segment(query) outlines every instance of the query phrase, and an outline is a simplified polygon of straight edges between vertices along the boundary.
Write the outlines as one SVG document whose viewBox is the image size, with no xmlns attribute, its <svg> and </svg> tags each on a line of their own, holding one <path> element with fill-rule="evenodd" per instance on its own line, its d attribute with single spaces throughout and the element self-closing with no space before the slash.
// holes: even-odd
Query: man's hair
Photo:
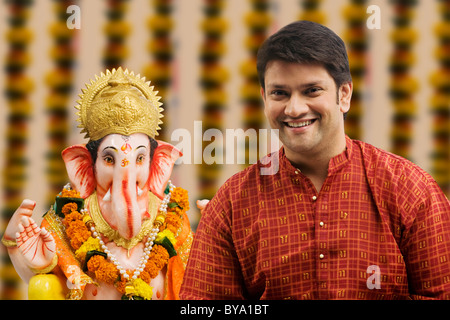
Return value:
<svg viewBox="0 0 450 320">
<path fill-rule="evenodd" d="M 258 75 L 261 87 L 265 90 L 265 73 L 267 65 L 270 61 L 279 60 L 287 62 L 322 65 L 328 72 L 335 82 L 337 89 L 339 89 L 341 85 L 352 81 L 346 48 L 344 43 L 341 38 L 328 28 L 322 25 L 309 21 L 296 21 L 284 27 L 267 39 L 260 48 L 257 55 L 257 67 Z"/>
</svg>

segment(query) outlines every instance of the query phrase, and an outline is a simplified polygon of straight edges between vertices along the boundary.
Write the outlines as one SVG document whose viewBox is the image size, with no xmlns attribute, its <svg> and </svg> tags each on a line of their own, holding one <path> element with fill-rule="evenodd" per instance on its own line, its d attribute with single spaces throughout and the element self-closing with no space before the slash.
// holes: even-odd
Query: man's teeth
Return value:
<svg viewBox="0 0 450 320">
<path fill-rule="evenodd" d="M 313 121 L 311 120 L 308 121 L 300 122 L 293 123 L 295 122 L 287 122 L 287 125 L 290 127 L 296 127 L 294 128 L 307 126 L 311 124 L 312 124 Z"/>
</svg>

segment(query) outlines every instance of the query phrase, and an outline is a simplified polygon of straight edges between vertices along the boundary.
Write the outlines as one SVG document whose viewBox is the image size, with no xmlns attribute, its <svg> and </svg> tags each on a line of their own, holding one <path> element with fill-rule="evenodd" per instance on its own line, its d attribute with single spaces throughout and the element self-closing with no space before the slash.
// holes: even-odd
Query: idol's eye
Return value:
<svg viewBox="0 0 450 320">
<path fill-rule="evenodd" d="M 137 156 L 136 163 L 142 163 L 145 159 L 145 155 L 141 154 Z"/>
<path fill-rule="evenodd" d="M 114 164 L 114 158 L 110 155 L 105 155 L 103 158 L 103 159 L 105 163 L 110 165 Z"/>
</svg>

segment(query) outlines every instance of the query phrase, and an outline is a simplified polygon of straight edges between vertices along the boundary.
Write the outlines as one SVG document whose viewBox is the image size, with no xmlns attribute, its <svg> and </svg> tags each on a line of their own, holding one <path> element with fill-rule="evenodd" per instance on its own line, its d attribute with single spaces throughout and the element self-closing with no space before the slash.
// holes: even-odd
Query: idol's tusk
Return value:
<svg viewBox="0 0 450 320">
<path fill-rule="evenodd" d="M 143 194 L 143 190 L 141 188 L 140 189 L 138 185 L 137 187 L 137 195 L 140 196 Z"/>
<path fill-rule="evenodd" d="M 111 201 L 111 194 L 110 190 L 112 189 L 108 189 L 108 190 L 104 197 L 103 196 L 103 201 Z"/>
</svg>

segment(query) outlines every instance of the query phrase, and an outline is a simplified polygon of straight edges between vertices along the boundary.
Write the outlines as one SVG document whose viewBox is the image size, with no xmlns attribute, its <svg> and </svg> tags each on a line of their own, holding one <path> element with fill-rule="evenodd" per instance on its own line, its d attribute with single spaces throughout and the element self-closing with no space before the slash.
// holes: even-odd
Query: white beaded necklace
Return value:
<svg viewBox="0 0 450 320">
<path fill-rule="evenodd" d="M 147 263 L 157 235 L 159 231 L 159 227 L 154 227 L 147 236 L 147 240 L 145 244 L 143 253 L 138 265 L 133 274 L 132 280 L 136 280 L 144 269 Z M 94 225 L 91 225 L 90 230 L 93 238 L 97 238 L 99 242 L 102 249 L 107 256 L 108 260 L 115 265 L 119 272 L 125 279 L 129 280 L 129 275 L 126 270 L 120 264 L 118 260 L 112 253 L 101 238 L 100 234 L 95 229 Z M 159 212 L 165 216 L 167 212 L 167 207 L 170 200 L 172 192 L 174 188 L 174 186 L 169 179 L 169 193 L 165 195 L 165 196 L 160 205 Z M 85 211 L 82 213 L 87 213 L 87 209 L 81 209 Z"/>
</svg>

